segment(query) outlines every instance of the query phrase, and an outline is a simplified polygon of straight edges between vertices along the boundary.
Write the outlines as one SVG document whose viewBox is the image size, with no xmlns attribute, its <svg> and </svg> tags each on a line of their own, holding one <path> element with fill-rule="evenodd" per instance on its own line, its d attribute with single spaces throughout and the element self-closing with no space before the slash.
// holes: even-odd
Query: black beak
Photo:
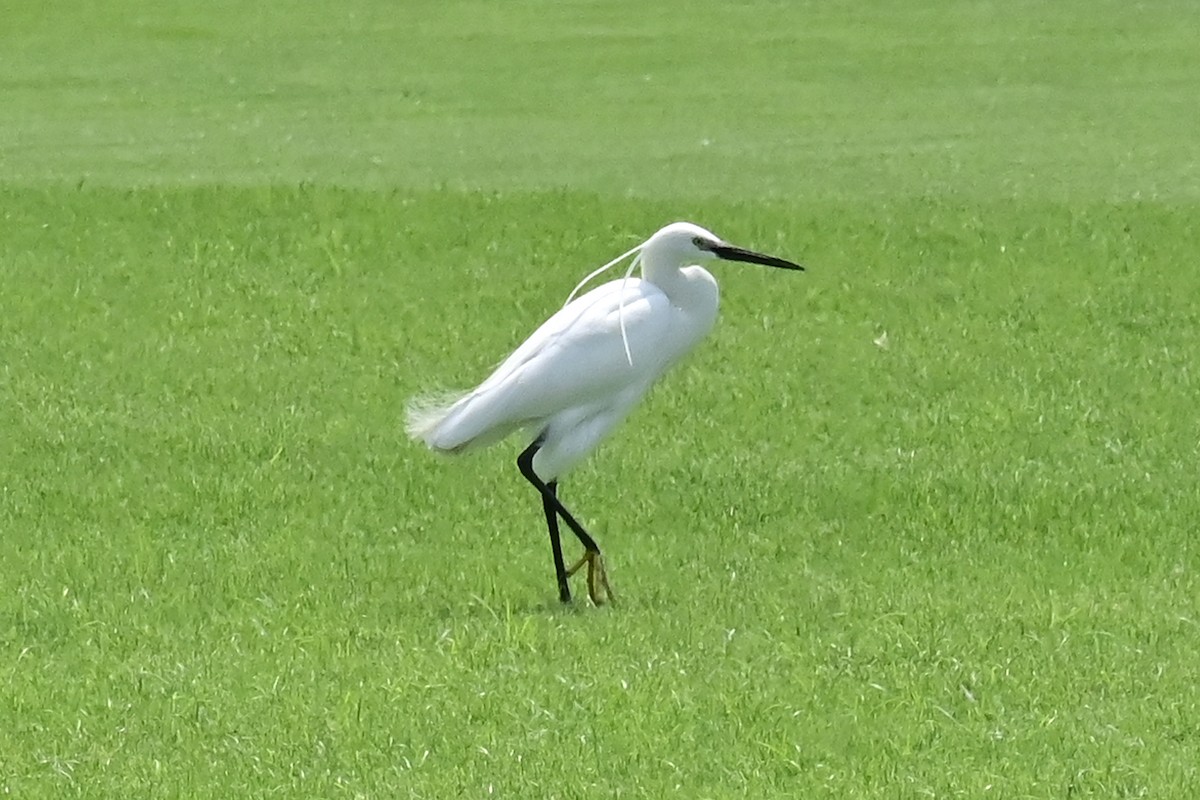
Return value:
<svg viewBox="0 0 1200 800">
<path fill-rule="evenodd" d="M 785 269 L 803 271 L 804 267 L 795 263 L 779 258 L 762 254 L 738 247 L 726 244 L 714 244 L 710 248 L 713 253 L 720 258 L 726 260 L 757 264 Z"/>
</svg>

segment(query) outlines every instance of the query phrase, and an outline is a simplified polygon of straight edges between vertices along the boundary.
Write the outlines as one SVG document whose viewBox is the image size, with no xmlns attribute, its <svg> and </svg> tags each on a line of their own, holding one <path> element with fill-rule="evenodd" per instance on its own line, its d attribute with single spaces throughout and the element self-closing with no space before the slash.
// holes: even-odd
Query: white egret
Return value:
<svg viewBox="0 0 1200 800">
<path fill-rule="evenodd" d="M 560 598 L 564 602 L 571 600 L 568 579 L 587 563 L 589 596 L 596 605 L 613 598 L 600 550 L 590 535 L 557 497 L 558 478 L 592 451 L 667 369 L 693 349 L 715 324 L 720 294 L 714 277 L 695 263 L 716 258 L 802 271 L 799 264 L 734 246 L 691 222 L 676 222 L 657 231 L 648 240 L 586 277 L 572 293 L 565 306 L 547 320 L 476 388 L 448 402 L 414 401 L 408 408 L 407 433 L 437 452 L 458 453 L 495 442 L 521 429 L 534 439 L 516 460 L 521 474 L 539 491 L 549 531 Z M 573 300 L 575 293 L 591 278 L 632 254 L 633 260 L 624 278 L 608 282 Z M 584 546 L 584 555 L 569 569 L 564 565 L 557 518 L 561 517 Z M 640 263 L 642 279 L 629 277 Z"/>
</svg>

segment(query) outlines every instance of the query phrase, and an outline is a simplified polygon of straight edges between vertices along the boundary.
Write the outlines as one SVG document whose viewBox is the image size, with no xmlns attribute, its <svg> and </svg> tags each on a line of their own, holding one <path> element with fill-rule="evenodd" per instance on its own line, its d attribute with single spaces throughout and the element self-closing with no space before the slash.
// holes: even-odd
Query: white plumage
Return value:
<svg viewBox="0 0 1200 800">
<path fill-rule="evenodd" d="M 437 451 L 454 453 L 489 444 L 521 429 L 546 436 L 533 464 L 543 480 L 554 480 L 572 466 L 622 419 L 662 373 L 695 346 L 716 320 L 717 288 L 710 275 L 703 273 L 711 288 L 711 302 L 701 309 L 682 309 L 652 282 L 635 278 L 607 283 L 575 299 L 545 322 L 480 385 L 447 406 L 415 410 L 410 416 L 409 433 Z M 630 351 L 627 361 L 621 333 L 622 320 Z"/>
<path fill-rule="evenodd" d="M 521 429 L 534 440 L 531 464 L 535 485 L 548 484 L 552 496 L 555 480 L 585 457 L 628 413 L 656 380 L 698 344 L 715 323 L 720 298 L 714 276 L 693 262 L 721 258 L 801 270 L 796 264 L 729 245 L 712 233 L 693 224 L 681 222 L 666 226 L 626 256 L 636 253 L 630 272 L 640 263 L 644 277 L 618 279 L 602 285 L 573 300 L 547 320 L 476 388 L 450 401 L 415 402 L 408 408 L 407 433 L 438 452 L 457 453 L 491 444 Z M 576 523 L 541 485 L 558 561 L 557 528 L 551 517 L 555 510 L 575 529 Z M 560 569 L 560 588 L 566 585 Z"/>
</svg>

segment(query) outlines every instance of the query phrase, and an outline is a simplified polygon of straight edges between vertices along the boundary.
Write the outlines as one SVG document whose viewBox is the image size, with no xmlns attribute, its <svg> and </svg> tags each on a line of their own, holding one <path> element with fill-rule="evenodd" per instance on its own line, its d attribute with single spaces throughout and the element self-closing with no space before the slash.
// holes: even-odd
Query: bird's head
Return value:
<svg viewBox="0 0 1200 800">
<path fill-rule="evenodd" d="M 725 260 L 752 263 L 793 270 L 804 270 L 802 266 L 786 260 L 731 245 L 710 231 L 690 222 L 676 222 L 663 227 L 649 238 L 641 248 L 642 258 L 650 263 L 683 265 L 692 264 L 717 258 Z"/>
</svg>

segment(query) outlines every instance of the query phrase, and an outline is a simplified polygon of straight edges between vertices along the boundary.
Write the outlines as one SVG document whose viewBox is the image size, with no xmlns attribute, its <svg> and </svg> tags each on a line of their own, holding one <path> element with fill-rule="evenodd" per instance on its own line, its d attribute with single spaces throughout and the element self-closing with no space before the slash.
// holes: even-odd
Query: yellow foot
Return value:
<svg viewBox="0 0 1200 800">
<path fill-rule="evenodd" d="M 588 567 L 588 593 L 593 603 L 598 606 L 602 605 L 606 602 L 615 602 L 615 598 L 608 581 L 602 555 L 596 551 L 585 551 L 582 557 L 572 566 L 567 571 L 568 577 L 572 576 L 586 563 Z"/>
</svg>

